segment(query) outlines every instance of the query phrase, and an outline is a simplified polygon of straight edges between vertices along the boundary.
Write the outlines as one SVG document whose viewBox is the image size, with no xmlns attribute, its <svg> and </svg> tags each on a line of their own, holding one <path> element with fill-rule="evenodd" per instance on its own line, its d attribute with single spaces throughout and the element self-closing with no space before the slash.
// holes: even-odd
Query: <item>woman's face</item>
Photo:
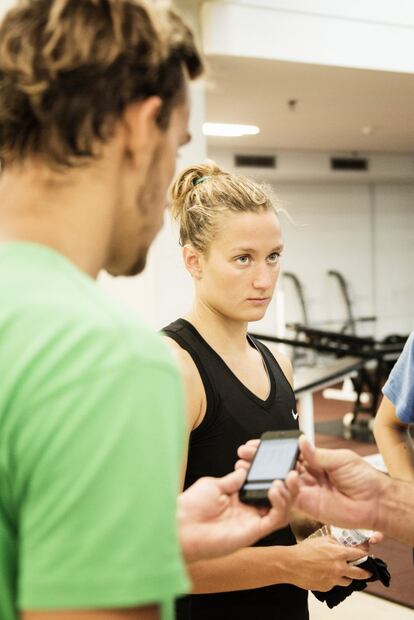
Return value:
<svg viewBox="0 0 414 620">
<path fill-rule="evenodd" d="M 271 300 L 279 274 L 280 267 L 279 260 L 283 245 L 280 225 L 277 215 L 272 211 L 256 213 L 250 212 L 237 214 L 230 212 L 222 217 L 218 233 L 211 243 L 208 254 L 200 258 L 200 272 L 198 280 L 197 291 L 201 301 L 213 310 L 232 320 L 248 322 L 259 320 L 263 317 Z"/>
</svg>

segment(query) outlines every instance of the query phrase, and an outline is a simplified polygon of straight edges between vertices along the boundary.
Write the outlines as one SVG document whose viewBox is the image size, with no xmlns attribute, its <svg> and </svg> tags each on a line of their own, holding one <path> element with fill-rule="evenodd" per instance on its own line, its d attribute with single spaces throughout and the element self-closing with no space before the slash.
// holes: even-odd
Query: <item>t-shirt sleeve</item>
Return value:
<svg viewBox="0 0 414 620">
<path fill-rule="evenodd" d="M 17 451 L 23 454 L 16 475 L 20 519 L 18 604 L 20 609 L 60 609 L 126 607 L 160 603 L 185 592 L 188 584 L 179 547 L 175 514 L 183 440 L 183 396 L 180 382 L 173 366 L 146 364 L 133 359 L 127 363 L 100 371 L 93 370 L 52 398 L 35 406 L 33 417 L 26 432 L 20 435 Z M 36 419 L 42 420 L 41 439 L 36 439 Z"/>
<path fill-rule="evenodd" d="M 396 409 L 397 416 L 402 423 L 409 424 L 414 423 L 414 331 L 410 336 L 406 343 L 402 353 L 392 370 L 387 381 L 382 390 L 384 395 L 392 402 Z"/>
</svg>

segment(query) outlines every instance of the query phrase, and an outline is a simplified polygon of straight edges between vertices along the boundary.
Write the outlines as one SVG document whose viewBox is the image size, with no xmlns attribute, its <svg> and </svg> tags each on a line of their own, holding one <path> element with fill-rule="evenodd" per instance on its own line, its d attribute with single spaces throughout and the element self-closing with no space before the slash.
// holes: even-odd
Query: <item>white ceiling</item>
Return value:
<svg viewBox="0 0 414 620">
<path fill-rule="evenodd" d="M 340 68 L 297 63 L 231 57 L 211 56 L 207 59 L 208 65 L 207 88 L 207 121 L 212 122 L 228 122 L 254 124 L 260 126 L 260 135 L 237 138 L 208 138 L 208 144 L 215 147 L 262 150 L 267 149 L 321 150 L 356 152 L 389 152 L 414 153 L 414 75 L 375 71 Z M 290 110 L 287 103 L 291 98 L 298 101 L 295 110 Z M 370 126 L 374 129 L 370 135 L 364 135 L 361 130 L 363 126 Z"/>
</svg>

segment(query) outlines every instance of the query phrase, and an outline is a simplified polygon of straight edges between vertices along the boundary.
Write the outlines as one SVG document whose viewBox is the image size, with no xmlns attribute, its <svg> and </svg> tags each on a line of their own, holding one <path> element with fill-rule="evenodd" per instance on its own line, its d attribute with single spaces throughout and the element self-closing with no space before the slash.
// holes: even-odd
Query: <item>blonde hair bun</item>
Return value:
<svg viewBox="0 0 414 620">
<path fill-rule="evenodd" d="M 180 229 L 180 241 L 181 245 L 189 243 L 202 252 L 206 252 L 210 243 L 218 229 L 220 216 L 228 211 L 235 212 L 256 212 L 274 210 L 271 189 L 246 177 L 233 174 L 223 170 L 212 160 L 202 164 L 189 166 L 179 173 L 171 188 L 171 209 L 172 217 L 178 222 Z"/>
<path fill-rule="evenodd" d="M 179 173 L 174 182 L 171 190 L 172 200 L 172 213 L 174 218 L 177 219 L 180 217 L 181 210 L 185 208 L 190 194 L 195 191 L 195 188 L 203 182 L 208 181 L 211 177 L 224 173 L 214 161 L 208 161 L 202 164 L 189 166 Z"/>
</svg>

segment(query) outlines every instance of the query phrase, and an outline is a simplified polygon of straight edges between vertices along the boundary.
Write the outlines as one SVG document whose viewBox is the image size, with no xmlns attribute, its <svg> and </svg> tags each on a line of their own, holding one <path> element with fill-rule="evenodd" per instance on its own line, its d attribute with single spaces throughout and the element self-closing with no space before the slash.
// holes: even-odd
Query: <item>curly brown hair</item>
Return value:
<svg viewBox="0 0 414 620">
<path fill-rule="evenodd" d="M 3 168 L 32 156 L 41 156 L 53 167 L 75 166 L 99 155 L 99 146 L 111 137 L 115 124 L 128 104 L 156 95 L 164 102 L 157 120 L 163 130 L 168 126 L 171 110 L 183 98 L 185 69 L 193 80 L 203 72 L 203 65 L 191 32 L 178 15 L 169 10 L 157 8 L 145 0 L 23 0 L 5 15 L 0 28 L 0 158 Z"/>
</svg>

